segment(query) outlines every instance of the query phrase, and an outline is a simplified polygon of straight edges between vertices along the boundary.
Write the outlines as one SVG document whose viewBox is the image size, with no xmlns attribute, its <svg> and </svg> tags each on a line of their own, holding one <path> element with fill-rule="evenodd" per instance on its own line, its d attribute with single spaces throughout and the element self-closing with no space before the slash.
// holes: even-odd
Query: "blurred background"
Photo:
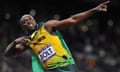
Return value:
<svg viewBox="0 0 120 72">
<path fill-rule="evenodd" d="M 120 72 L 120 52 L 119 54 L 120 48 L 120 13 L 119 15 L 120 11 L 119 12 L 120 6 L 120 0 L 111 0 L 111 2 L 108 6 L 108 12 L 105 12 L 97 13 L 80 23 L 74 26 L 72 26 L 62 31 L 61 32 L 72 53 L 81 72 Z M 30 14 L 34 16 L 38 23 L 39 22 L 44 22 L 50 19 L 56 19 L 61 20 L 67 18 L 72 15 L 76 13 L 85 11 L 92 8 L 103 2 L 107 0 L 17 0 L 13 1 L 9 0 L 1 0 L 0 3 L 0 72 L 32 72 L 31 65 L 31 54 L 29 50 L 28 50 L 17 56 L 13 57 L 4 57 L 2 54 L 5 49 L 9 43 L 19 36 L 22 32 L 22 30 L 19 24 L 19 18 L 24 14 Z"/>
</svg>

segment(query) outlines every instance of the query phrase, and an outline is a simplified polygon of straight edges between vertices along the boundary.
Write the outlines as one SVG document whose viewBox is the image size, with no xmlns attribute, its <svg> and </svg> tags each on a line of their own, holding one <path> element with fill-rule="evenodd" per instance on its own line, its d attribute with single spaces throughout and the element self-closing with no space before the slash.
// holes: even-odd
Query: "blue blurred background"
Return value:
<svg viewBox="0 0 120 72">
<path fill-rule="evenodd" d="M 120 13 L 120 0 L 112 0 L 110 4 L 108 6 L 108 12 L 103 12 L 95 14 L 82 22 L 74 26 L 68 28 L 62 31 L 61 32 L 69 47 L 72 52 L 78 66 L 81 72 L 120 72 L 120 52 L 119 54 L 120 48 Z M 103 2 L 107 0 L 17 0 L 13 1 L 9 0 L 1 0 L 0 3 L 0 72 L 32 72 L 31 65 L 31 54 L 29 50 L 28 50 L 17 56 L 13 57 L 6 57 L 2 56 L 3 51 L 4 51 L 8 44 L 16 38 L 23 32 L 19 24 L 19 18 L 24 14 L 28 14 L 28 13 L 34 16 L 38 23 L 39 22 L 44 22 L 50 19 L 56 19 L 61 20 L 66 18 L 76 13 L 85 11 L 92 8 Z"/>
</svg>

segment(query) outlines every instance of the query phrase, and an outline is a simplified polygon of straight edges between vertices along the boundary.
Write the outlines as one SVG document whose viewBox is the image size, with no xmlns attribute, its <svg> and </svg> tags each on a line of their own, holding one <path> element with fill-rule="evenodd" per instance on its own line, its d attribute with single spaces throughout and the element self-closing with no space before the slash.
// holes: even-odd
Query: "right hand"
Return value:
<svg viewBox="0 0 120 72">
<path fill-rule="evenodd" d="M 18 38 L 15 40 L 16 43 L 24 45 L 27 45 L 28 39 L 27 41 L 27 37 L 23 36 Z"/>
<path fill-rule="evenodd" d="M 24 45 L 23 45 L 19 43 L 20 44 L 16 44 L 15 48 L 20 49 L 21 49 L 21 50 L 25 48 Z"/>
</svg>

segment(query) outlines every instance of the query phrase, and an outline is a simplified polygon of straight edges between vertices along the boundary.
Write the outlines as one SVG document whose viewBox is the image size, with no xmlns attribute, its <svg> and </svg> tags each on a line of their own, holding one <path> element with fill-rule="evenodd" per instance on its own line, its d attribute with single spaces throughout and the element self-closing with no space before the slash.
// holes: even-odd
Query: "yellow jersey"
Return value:
<svg viewBox="0 0 120 72">
<path fill-rule="evenodd" d="M 36 55 L 44 68 L 45 69 L 50 70 L 48 69 L 53 69 L 58 67 L 62 67 L 66 66 L 70 64 L 75 64 L 72 56 L 69 49 L 68 48 L 63 39 L 60 35 L 59 31 L 56 30 L 56 34 L 52 34 L 46 30 L 45 25 L 41 25 L 43 26 L 39 27 L 39 29 L 33 32 L 31 36 L 31 39 L 29 41 L 29 45 L 30 47 Z"/>
</svg>

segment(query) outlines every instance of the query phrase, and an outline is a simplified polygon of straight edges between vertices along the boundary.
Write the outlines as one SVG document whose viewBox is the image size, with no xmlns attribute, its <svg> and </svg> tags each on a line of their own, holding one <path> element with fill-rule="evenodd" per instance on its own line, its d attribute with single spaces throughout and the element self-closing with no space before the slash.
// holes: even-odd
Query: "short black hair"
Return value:
<svg viewBox="0 0 120 72">
<path fill-rule="evenodd" d="M 28 16 L 32 17 L 33 19 L 33 16 L 29 14 L 25 14 L 20 18 L 19 22 L 22 26 L 23 25 L 25 21 L 24 20 L 25 17 Z"/>
</svg>

